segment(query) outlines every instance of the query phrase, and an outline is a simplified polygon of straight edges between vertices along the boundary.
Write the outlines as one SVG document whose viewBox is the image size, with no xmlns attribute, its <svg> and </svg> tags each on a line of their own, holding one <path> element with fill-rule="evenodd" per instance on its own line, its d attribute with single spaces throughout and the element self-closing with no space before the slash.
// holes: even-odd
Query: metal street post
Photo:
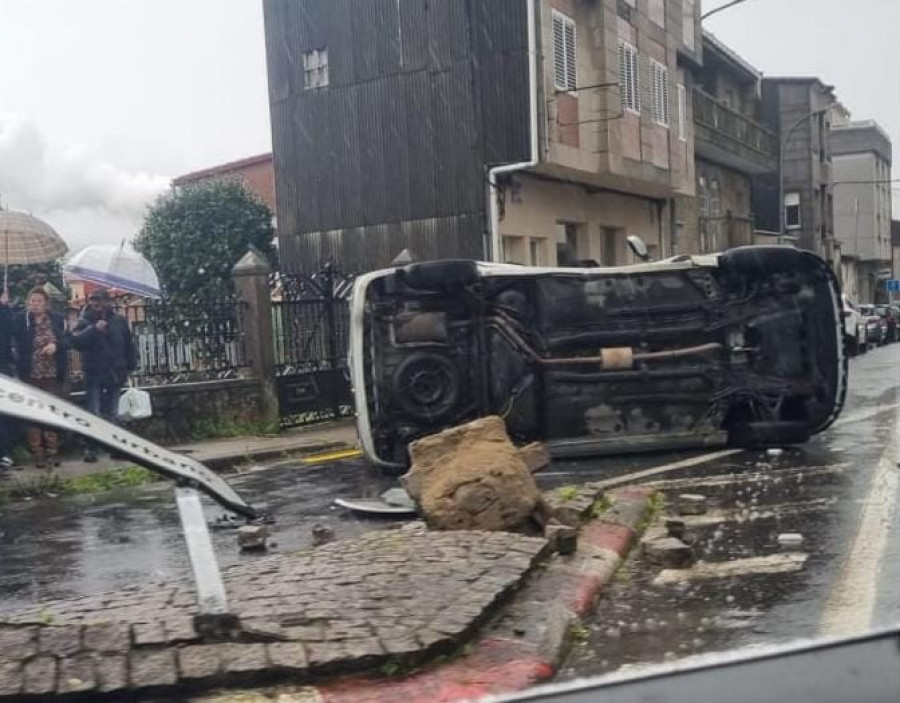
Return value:
<svg viewBox="0 0 900 703">
<path fill-rule="evenodd" d="M 707 12 L 701 16 L 701 21 L 705 20 L 711 16 L 716 14 L 722 11 L 743 3 L 748 0 L 732 0 L 732 1 L 722 6 L 713 9 Z"/>
</svg>

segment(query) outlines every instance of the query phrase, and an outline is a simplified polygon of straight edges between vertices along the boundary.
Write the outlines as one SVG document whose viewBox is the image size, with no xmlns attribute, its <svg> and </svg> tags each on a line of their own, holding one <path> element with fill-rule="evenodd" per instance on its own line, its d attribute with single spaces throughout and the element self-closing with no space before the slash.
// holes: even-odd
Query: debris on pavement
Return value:
<svg viewBox="0 0 900 703">
<path fill-rule="evenodd" d="M 690 581 L 731 578 L 745 575 L 758 576 L 764 574 L 777 574 L 794 572 L 802 569 L 809 555 L 792 553 L 793 554 L 777 554 L 720 562 L 699 563 L 690 569 L 663 569 L 652 582 L 654 586 L 670 585 Z"/>
<path fill-rule="evenodd" d="M 578 527 L 589 514 L 599 494 L 594 490 L 572 487 L 573 495 L 567 494 L 564 489 L 544 493 L 541 504 L 536 512 L 535 517 L 541 525 L 546 525 L 552 518 L 570 527 Z"/>
<path fill-rule="evenodd" d="M 521 525 L 532 516 L 541 497 L 532 474 L 508 436 L 504 422 L 499 416 L 489 416 L 415 441 L 409 446 L 412 467 L 403 479 L 407 490 L 416 502 L 428 524 L 433 528 L 441 530 L 511 530 Z"/>
<path fill-rule="evenodd" d="M 668 536 L 683 540 L 686 533 L 686 525 L 683 520 L 671 519 L 667 519 L 664 524 L 665 524 L 666 532 Z"/>
<path fill-rule="evenodd" d="M 706 496 L 695 494 L 679 494 L 676 500 L 676 509 L 678 514 L 683 516 L 690 515 L 705 515 L 707 512 L 707 501 Z"/>
<path fill-rule="evenodd" d="M 528 467 L 531 473 L 536 473 L 548 467 L 551 463 L 551 458 L 549 452 L 543 443 L 538 442 L 534 442 L 518 448 L 518 452 L 519 456 Z"/>
<path fill-rule="evenodd" d="M 641 543 L 641 553 L 650 563 L 672 569 L 683 569 L 691 567 L 695 561 L 693 549 L 679 538 L 661 534 L 653 534 L 646 537 Z"/>
<path fill-rule="evenodd" d="M 568 555 L 576 553 L 578 542 L 578 529 L 555 521 L 545 525 L 544 531 L 544 535 L 548 542 L 552 551 L 556 552 L 562 555 Z"/>
<path fill-rule="evenodd" d="M 382 501 L 389 505 L 415 510 L 415 503 L 407 491 L 402 488 L 396 487 L 384 491 L 380 496 Z"/>
<path fill-rule="evenodd" d="M 269 536 L 269 531 L 267 527 L 263 525 L 244 525 L 237 529 L 238 546 L 241 551 L 265 551 L 267 548 L 267 540 Z"/>
<path fill-rule="evenodd" d="M 381 499 L 351 499 L 337 498 L 334 502 L 336 506 L 343 508 L 352 512 L 374 517 L 380 517 L 396 519 L 414 517 L 418 511 L 414 504 L 405 506 L 389 503 Z"/>
<path fill-rule="evenodd" d="M 769 448 L 767 451 L 767 456 L 775 458 L 780 457 L 784 452 L 784 450 L 780 448 Z"/>
<path fill-rule="evenodd" d="M 326 544 L 335 540 L 335 534 L 333 529 L 325 525 L 319 524 L 313 525 L 312 532 L 313 542 L 314 546 L 320 546 Z"/>
<path fill-rule="evenodd" d="M 803 535 L 798 533 L 783 533 L 778 536 L 777 541 L 779 546 L 787 548 L 797 548 L 803 545 L 804 539 Z"/>
</svg>

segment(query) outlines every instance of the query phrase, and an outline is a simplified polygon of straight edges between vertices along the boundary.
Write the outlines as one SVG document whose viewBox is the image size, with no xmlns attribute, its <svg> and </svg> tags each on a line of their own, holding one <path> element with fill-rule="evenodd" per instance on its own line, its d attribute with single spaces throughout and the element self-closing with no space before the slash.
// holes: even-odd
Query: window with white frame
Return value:
<svg viewBox="0 0 900 703">
<path fill-rule="evenodd" d="M 624 111 L 640 112 L 640 97 L 639 92 L 640 88 L 639 73 L 639 56 L 636 48 L 626 42 L 619 42 L 620 89 L 622 105 Z"/>
<path fill-rule="evenodd" d="M 686 89 L 683 84 L 678 84 L 677 87 L 678 113 L 678 137 L 683 141 L 687 141 L 687 106 Z"/>
<path fill-rule="evenodd" d="M 650 59 L 651 86 L 651 106 L 652 118 L 657 124 L 668 127 L 669 123 L 669 93 L 668 70 L 666 66 L 656 60 Z"/>
<path fill-rule="evenodd" d="M 789 192 L 784 194 L 784 220 L 786 229 L 799 229 L 801 226 L 801 198 L 799 192 Z"/>
<path fill-rule="evenodd" d="M 328 53 L 327 49 L 318 49 L 303 53 L 304 90 L 309 90 L 323 88 L 329 86 L 329 76 Z"/>
<path fill-rule="evenodd" d="M 561 13 L 553 10 L 554 62 L 554 83 L 557 91 L 574 91 L 577 87 L 577 33 L 574 21 Z"/>
</svg>

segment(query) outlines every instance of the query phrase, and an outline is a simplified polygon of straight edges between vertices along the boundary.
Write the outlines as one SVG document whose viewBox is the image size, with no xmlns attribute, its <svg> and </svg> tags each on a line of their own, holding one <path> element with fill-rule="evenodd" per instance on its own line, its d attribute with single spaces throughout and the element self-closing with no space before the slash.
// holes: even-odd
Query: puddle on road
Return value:
<svg viewBox="0 0 900 703">
<path fill-rule="evenodd" d="M 171 486 L 166 483 L 94 495 L 33 501 L 6 505 L 0 517 L 0 613 L 14 611 L 41 601 L 102 592 L 137 583 L 168 582 L 190 578 L 189 566 Z M 317 523 L 329 525 L 340 539 L 375 529 L 386 529 L 397 521 L 372 520 L 353 516 L 332 506 L 335 497 L 375 496 L 397 481 L 369 474 L 362 462 L 343 461 L 320 466 L 285 467 L 233 476 L 230 481 L 251 503 L 263 505 L 277 517 L 270 529 L 275 547 L 270 553 L 287 552 L 312 546 L 311 529 Z M 224 530 L 211 533 L 222 567 L 259 557 L 238 553 L 234 531 Z M 210 522 L 225 512 L 211 501 L 203 499 Z"/>
</svg>

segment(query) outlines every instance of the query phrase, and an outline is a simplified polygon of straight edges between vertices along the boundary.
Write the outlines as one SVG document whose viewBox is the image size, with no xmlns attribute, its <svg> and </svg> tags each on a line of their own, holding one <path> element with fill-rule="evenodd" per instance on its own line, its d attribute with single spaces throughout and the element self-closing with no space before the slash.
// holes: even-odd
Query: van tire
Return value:
<svg viewBox="0 0 900 703">
<path fill-rule="evenodd" d="M 479 278 L 477 263 L 471 260 L 444 260 L 409 264 L 400 270 L 401 277 L 406 284 L 413 288 L 423 290 L 443 290 L 466 287 L 475 283 Z"/>
</svg>

